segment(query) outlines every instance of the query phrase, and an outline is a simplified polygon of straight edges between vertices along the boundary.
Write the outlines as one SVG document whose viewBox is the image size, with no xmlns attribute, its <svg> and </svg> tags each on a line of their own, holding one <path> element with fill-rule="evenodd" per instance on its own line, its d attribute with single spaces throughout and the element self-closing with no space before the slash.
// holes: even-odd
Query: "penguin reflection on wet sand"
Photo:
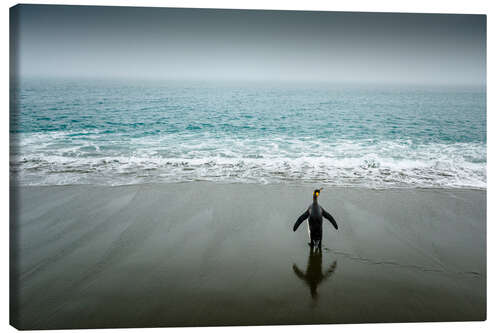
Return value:
<svg viewBox="0 0 500 333">
<path fill-rule="evenodd" d="M 312 299 L 316 300 L 318 296 L 317 292 L 317 288 L 321 282 L 322 282 L 332 275 L 335 271 L 337 264 L 336 260 L 333 262 L 327 271 L 323 275 L 322 268 L 322 250 L 315 251 L 311 246 L 310 250 L 308 263 L 307 268 L 305 273 L 298 268 L 296 264 L 293 265 L 293 270 L 297 277 L 305 282 L 309 286 Z"/>
<path fill-rule="evenodd" d="M 297 220 L 293 227 L 294 233 L 300 225 L 304 220 L 308 219 L 308 228 L 310 240 L 309 244 L 311 248 L 321 249 L 322 243 L 322 222 L 324 217 L 331 222 L 334 228 L 338 230 L 338 226 L 334 218 L 325 210 L 320 206 L 318 202 L 318 198 L 320 194 L 321 189 L 314 190 L 313 195 L 313 202 L 308 208 Z"/>
</svg>

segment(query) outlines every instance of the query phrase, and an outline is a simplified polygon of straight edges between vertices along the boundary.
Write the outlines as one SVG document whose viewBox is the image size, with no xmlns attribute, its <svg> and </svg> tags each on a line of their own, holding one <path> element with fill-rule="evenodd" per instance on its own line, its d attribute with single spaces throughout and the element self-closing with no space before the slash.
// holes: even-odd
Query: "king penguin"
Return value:
<svg viewBox="0 0 500 333">
<path fill-rule="evenodd" d="M 330 221 L 336 230 L 338 230 L 338 226 L 334 218 L 325 210 L 320 206 L 318 202 L 318 198 L 322 189 L 323 188 L 314 190 L 313 195 L 313 202 L 303 214 L 298 218 L 293 227 L 294 233 L 300 225 L 304 220 L 308 219 L 308 228 L 310 240 L 309 247 L 316 249 L 321 250 L 322 238 L 322 225 L 323 217 Z"/>
</svg>

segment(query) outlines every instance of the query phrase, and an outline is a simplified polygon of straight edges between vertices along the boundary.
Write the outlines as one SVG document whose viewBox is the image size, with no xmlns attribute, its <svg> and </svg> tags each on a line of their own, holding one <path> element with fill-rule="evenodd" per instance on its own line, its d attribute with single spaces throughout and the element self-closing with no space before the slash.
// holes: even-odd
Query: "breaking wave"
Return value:
<svg viewBox="0 0 500 333">
<path fill-rule="evenodd" d="M 117 185 L 142 183 L 208 181 L 238 183 L 317 183 L 341 186 L 355 186 L 375 188 L 404 187 L 486 188 L 486 145 L 482 143 L 438 143 L 416 144 L 409 140 L 404 141 L 342 140 L 330 142 L 309 138 L 270 137 L 255 139 L 196 137 L 177 135 L 152 136 L 125 140 L 98 141 L 96 134 L 88 133 L 76 136 L 72 133 L 57 132 L 53 133 L 35 133 L 21 135 L 11 142 L 11 178 L 22 185 L 104 184 Z M 16 150 L 23 152 L 16 155 Z"/>
</svg>

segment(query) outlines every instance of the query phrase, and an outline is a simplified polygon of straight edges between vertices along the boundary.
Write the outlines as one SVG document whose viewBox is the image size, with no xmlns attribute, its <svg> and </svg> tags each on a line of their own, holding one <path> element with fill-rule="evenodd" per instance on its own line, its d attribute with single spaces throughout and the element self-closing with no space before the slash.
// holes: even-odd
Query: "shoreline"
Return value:
<svg viewBox="0 0 500 333">
<path fill-rule="evenodd" d="M 103 187 L 110 187 L 114 188 L 136 186 L 157 186 L 184 184 L 199 184 L 228 185 L 246 185 L 269 186 L 281 186 L 307 188 L 315 189 L 315 186 L 319 187 L 335 189 L 348 189 L 371 190 L 377 191 L 390 190 L 440 190 L 449 191 L 461 190 L 468 191 L 470 190 L 483 191 L 487 192 L 487 187 L 437 187 L 413 186 L 375 187 L 352 185 L 332 185 L 319 182 L 303 183 L 289 183 L 283 182 L 269 183 L 247 182 L 226 182 L 206 180 L 181 181 L 177 182 L 152 182 L 125 184 L 94 184 L 86 183 L 64 184 L 16 184 L 16 182 L 11 180 L 10 183 L 10 188 L 39 187 L 70 187 L 74 186 Z"/>
</svg>

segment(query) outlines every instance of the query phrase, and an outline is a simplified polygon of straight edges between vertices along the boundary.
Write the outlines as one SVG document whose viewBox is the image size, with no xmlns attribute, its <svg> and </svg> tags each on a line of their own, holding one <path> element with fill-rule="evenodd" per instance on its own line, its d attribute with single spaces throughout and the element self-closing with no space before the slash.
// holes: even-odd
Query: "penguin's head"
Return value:
<svg viewBox="0 0 500 333">
<path fill-rule="evenodd" d="M 313 199 L 317 199 L 319 197 L 320 193 L 323 188 L 318 189 L 314 190 L 313 195 Z"/>
</svg>

